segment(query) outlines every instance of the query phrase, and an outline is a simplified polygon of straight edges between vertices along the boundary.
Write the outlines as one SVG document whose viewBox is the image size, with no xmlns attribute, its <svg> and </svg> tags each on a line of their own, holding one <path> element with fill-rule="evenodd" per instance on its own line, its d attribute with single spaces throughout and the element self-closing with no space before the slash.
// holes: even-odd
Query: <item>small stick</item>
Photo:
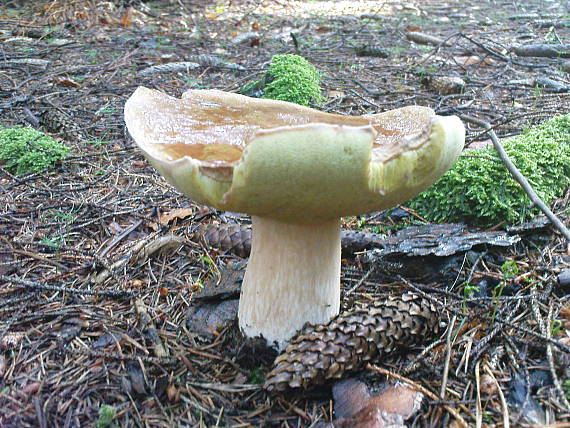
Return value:
<svg viewBox="0 0 570 428">
<path fill-rule="evenodd" d="M 25 280 L 15 277 L 0 275 L 0 282 L 11 283 L 23 286 L 27 289 L 58 291 L 68 293 L 83 295 L 108 296 L 113 297 L 131 297 L 137 294 L 129 291 L 113 290 L 88 290 L 52 285 L 43 284 L 33 281 Z"/>
<path fill-rule="evenodd" d="M 552 351 L 552 345 L 548 343 L 546 346 L 546 350 L 547 358 L 549 364 L 549 368 L 555 388 L 561 402 L 564 406 L 566 410 L 570 409 L 570 404 L 563 390 L 562 385 L 558 376 L 556 372 L 555 367 L 554 359 Z M 543 333 L 546 337 L 551 338 L 551 332 L 552 334 L 551 326 L 553 314 L 553 309 L 552 304 L 549 304 L 549 309 L 547 319 L 547 324 Z"/>
<path fill-rule="evenodd" d="M 483 416 L 482 409 L 481 399 L 480 384 L 480 361 L 477 361 L 475 368 L 476 391 L 476 428 L 482 428 L 482 414 Z"/>
<path fill-rule="evenodd" d="M 449 370 L 452 348 L 452 334 L 454 326 L 456 319 L 456 315 L 453 315 L 451 320 L 448 326 L 448 330 L 446 336 L 446 354 L 442 382 L 440 393 L 440 397 L 442 400 L 445 399 L 445 394 L 447 386 Z"/>
<path fill-rule="evenodd" d="M 484 369 L 487 374 L 491 377 L 497 387 L 497 391 L 499 395 L 503 412 L 503 428 L 510 428 L 509 416 L 508 407 L 506 402 L 505 397 L 497 380 L 491 370 L 487 365 L 484 365 Z"/>
<path fill-rule="evenodd" d="M 570 231 L 540 198 L 536 193 L 528 181 L 524 176 L 512 162 L 500 142 L 497 136 L 489 123 L 466 115 L 458 115 L 461 119 L 480 126 L 484 128 L 488 134 L 499 156 L 515 180 L 518 182 L 534 204 L 543 212 L 550 221 L 564 236 L 569 243 L 570 241 Z"/>
<path fill-rule="evenodd" d="M 122 233 L 117 236 L 99 253 L 99 257 L 103 258 L 110 251 L 132 232 L 143 223 L 144 219 L 140 219 L 133 224 L 129 227 L 125 229 Z"/>
</svg>

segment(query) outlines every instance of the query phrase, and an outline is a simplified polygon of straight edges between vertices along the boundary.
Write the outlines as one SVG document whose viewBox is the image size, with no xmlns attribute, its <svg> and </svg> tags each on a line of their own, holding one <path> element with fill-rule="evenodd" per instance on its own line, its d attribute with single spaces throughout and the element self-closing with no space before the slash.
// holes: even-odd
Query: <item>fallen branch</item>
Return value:
<svg viewBox="0 0 570 428">
<path fill-rule="evenodd" d="M 133 297 L 136 293 L 118 290 L 88 290 L 66 287 L 55 285 L 50 285 L 39 283 L 34 281 L 24 280 L 17 277 L 2 275 L 0 275 L 0 283 L 6 283 L 4 284 L 12 283 L 30 290 L 43 290 L 56 291 L 73 294 L 101 296 L 120 297 Z"/>
<path fill-rule="evenodd" d="M 512 162 L 500 142 L 497 136 L 489 123 L 466 115 L 458 115 L 461 119 L 467 122 L 475 124 L 484 128 L 489 136 L 497 153 L 515 180 L 519 183 L 534 205 L 540 209 L 550 221 L 560 232 L 565 237 L 568 242 L 570 242 L 570 231 L 562 222 L 539 197 L 526 178 Z"/>
<path fill-rule="evenodd" d="M 407 39 L 419 44 L 427 45 L 429 44 L 439 46 L 451 46 L 451 43 L 445 40 L 438 37 L 429 35 L 424 33 L 412 31 L 409 31 L 405 33 Z"/>
<path fill-rule="evenodd" d="M 566 58 L 570 58 L 570 44 L 531 44 L 527 45 L 516 46 L 511 49 L 516 55 L 524 57 L 531 57 Z"/>
</svg>

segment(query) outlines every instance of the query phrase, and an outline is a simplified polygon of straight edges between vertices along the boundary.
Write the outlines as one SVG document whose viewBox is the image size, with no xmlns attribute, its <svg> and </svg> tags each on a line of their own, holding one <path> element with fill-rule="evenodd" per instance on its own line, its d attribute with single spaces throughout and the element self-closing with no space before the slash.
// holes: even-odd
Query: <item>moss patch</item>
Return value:
<svg viewBox="0 0 570 428">
<path fill-rule="evenodd" d="M 475 225 L 488 226 L 504 221 L 508 224 L 519 223 L 539 211 L 535 208 L 529 209 L 531 202 L 520 186 L 512 177 L 500 160 L 493 147 L 465 152 L 453 168 L 444 175 L 437 183 L 414 199 L 409 205 L 429 221 L 443 221 L 464 222 Z M 504 148 L 513 162 L 527 179 L 544 202 L 548 204 L 558 197 L 570 186 L 570 114 L 555 118 L 525 132 L 503 143 Z"/>
<path fill-rule="evenodd" d="M 307 106 L 311 103 L 317 104 L 323 101 L 320 85 L 320 72 L 304 58 L 300 56 L 291 54 L 277 55 L 273 57 L 267 74 L 270 81 L 265 87 L 263 98 L 266 98 L 285 101 Z"/>
<path fill-rule="evenodd" d="M 70 149 L 66 146 L 41 132 L 29 127 L 14 127 L 12 128 L 0 128 L 0 160 L 5 168 L 16 174 L 21 174 L 40 171 L 48 167 L 65 158 Z"/>
</svg>

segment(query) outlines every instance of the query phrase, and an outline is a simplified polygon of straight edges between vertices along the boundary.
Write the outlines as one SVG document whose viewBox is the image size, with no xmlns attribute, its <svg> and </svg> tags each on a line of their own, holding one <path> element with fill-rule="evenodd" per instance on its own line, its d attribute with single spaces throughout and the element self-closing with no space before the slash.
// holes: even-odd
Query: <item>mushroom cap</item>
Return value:
<svg viewBox="0 0 570 428">
<path fill-rule="evenodd" d="M 462 122 L 456 116 L 446 117 L 436 116 L 433 110 L 427 107 L 411 106 L 373 115 L 348 116 L 326 113 L 287 102 L 253 98 L 217 90 L 189 90 L 180 99 L 140 86 L 127 101 L 125 108 L 125 120 L 130 133 L 151 164 L 177 189 L 197 202 L 221 209 L 274 218 L 285 222 L 308 223 L 389 208 L 410 199 L 431 185 L 453 165 L 463 148 L 465 132 Z"/>
</svg>

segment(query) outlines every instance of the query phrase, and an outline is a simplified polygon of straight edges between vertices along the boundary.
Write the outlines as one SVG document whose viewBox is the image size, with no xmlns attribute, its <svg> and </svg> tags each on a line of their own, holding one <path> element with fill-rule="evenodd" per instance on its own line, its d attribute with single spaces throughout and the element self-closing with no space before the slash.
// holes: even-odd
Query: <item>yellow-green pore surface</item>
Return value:
<svg viewBox="0 0 570 428">
<path fill-rule="evenodd" d="M 171 184 L 195 201 L 222 209 L 269 217 L 284 221 L 310 223 L 342 216 L 358 214 L 387 208 L 409 199 L 436 181 L 456 160 L 463 147 L 464 129 L 458 118 L 437 118 L 432 110 L 424 107 L 410 107 L 376 115 L 353 117 L 329 114 L 285 102 L 255 99 L 214 90 L 188 91 L 180 100 L 150 89 L 139 88 L 126 103 L 125 118 L 129 131 L 148 159 Z"/>
</svg>

